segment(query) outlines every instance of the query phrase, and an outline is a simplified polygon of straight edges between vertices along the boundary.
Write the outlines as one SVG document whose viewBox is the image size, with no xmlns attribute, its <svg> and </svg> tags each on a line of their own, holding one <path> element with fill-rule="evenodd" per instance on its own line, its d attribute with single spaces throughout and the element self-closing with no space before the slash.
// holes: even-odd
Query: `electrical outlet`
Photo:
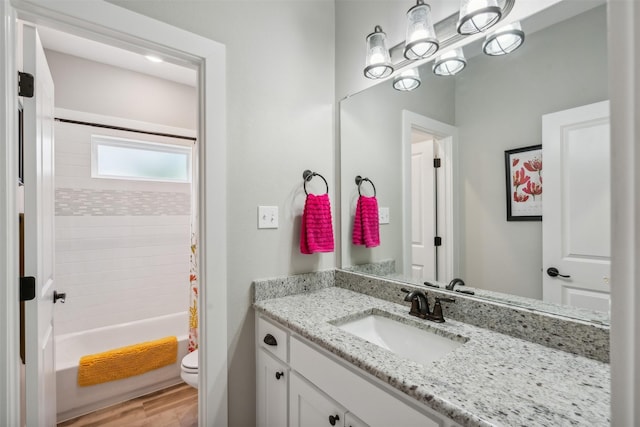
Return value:
<svg viewBox="0 0 640 427">
<path fill-rule="evenodd" d="M 389 224 L 390 220 L 390 216 L 389 207 L 380 207 L 379 210 L 379 224 Z"/>
<path fill-rule="evenodd" d="M 258 206 L 258 229 L 273 229 L 278 228 L 278 206 Z"/>
</svg>

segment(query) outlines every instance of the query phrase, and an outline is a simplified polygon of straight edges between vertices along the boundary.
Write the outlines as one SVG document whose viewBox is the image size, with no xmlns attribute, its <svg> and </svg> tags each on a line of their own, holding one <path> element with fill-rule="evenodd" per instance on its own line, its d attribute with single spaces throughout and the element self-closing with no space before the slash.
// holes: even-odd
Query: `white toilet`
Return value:
<svg viewBox="0 0 640 427">
<path fill-rule="evenodd" d="M 185 383 L 195 388 L 198 388 L 198 350 L 196 350 L 190 353 L 189 353 L 182 359 L 181 366 L 181 377 Z"/>
</svg>

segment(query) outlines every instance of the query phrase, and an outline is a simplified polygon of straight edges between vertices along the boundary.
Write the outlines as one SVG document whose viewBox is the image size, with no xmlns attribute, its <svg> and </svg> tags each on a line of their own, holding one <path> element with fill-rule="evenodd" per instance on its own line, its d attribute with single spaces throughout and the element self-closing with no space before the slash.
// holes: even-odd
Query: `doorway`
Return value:
<svg viewBox="0 0 640 427">
<path fill-rule="evenodd" d="M 225 209 L 204 209 L 205 201 L 211 206 L 224 206 L 226 181 L 225 159 L 224 88 L 224 46 L 217 43 L 136 14 L 107 3 L 98 2 L 88 10 L 72 10 L 74 6 L 35 1 L 30 3 L 16 2 L 19 8 L 13 9 L 7 4 L 3 9 L 5 22 L 11 22 L 16 18 L 60 27 L 117 44 L 130 46 L 138 50 L 152 51 L 174 59 L 178 63 L 191 64 L 199 69 L 199 81 L 206 89 L 199 90 L 198 136 L 203 142 L 199 150 L 200 158 L 198 169 L 205 171 L 204 165 L 209 166 L 212 171 L 201 177 L 200 202 L 200 222 L 203 238 L 200 258 L 203 287 L 199 297 L 202 302 L 201 306 L 209 308 L 200 313 L 199 323 L 202 327 L 201 336 L 204 342 L 200 347 L 202 359 L 206 349 L 205 339 L 210 335 L 216 336 L 217 347 L 225 349 L 208 355 L 208 366 L 200 369 L 203 384 L 207 383 L 207 367 L 211 369 L 215 382 L 210 380 L 211 387 L 204 388 L 205 392 L 200 394 L 200 401 L 215 402 L 209 408 L 216 408 L 208 413 L 204 404 L 200 404 L 200 421 L 206 424 L 224 423 L 226 419 L 226 381 L 221 381 L 215 373 L 226 370 L 226 346 L 220 346 L 221 338 L 226 336 L 226 294 Z M 2 365 L 7 371 L 6 376 L 18 397 L 20 388 L 17 372 L 13 370 L 18 354 L 17 350 L 15 354 L 2 355 Z M 14 399 L 9 399 L 1 412 L 10 425 L 17 425 L 20 418 L 18 402 Z M 4 54 L 3 79 L 16 84 L 15 61 L 9 48 Z M 9 134 L 16 135 L 17 111 L 6 110 L 3 118 Z M 9 349 L 17 340 L 18 324 L 9 326 L 12 331 L 6 337 Z M 2 206 L 15 206 L 16 188 L 10 188 Z M 3 42 L 13 43 L 16 39 L 14 27 L 3 33 Z M 219 283 L 223 286 L 206 286 L 205 272 L 209 273 L 212 282 Z M 8 276 L 17 277 L 17 269 L 9 265 Z M 7 246 L 17 250 L 18 245 L 13 236 Z M 216 236 L 216 244 L 207 247 L 206 243 L 212 236 Z M 17 170 L 16 165 L 11 165 L 7 160 L 7 170 Z M 210 184 L 208 193 L 204 190 L 208 182 L 216 182 L 215 186 Z M 17 312 L 17 307 L 11 308 L 8 303 L 9 314 Z M 17 295 L 17 289 L 6 291 L 10 295 Z M 202 226 L 208 222 L 212 225 L 206 229 Z"/>
</svg>

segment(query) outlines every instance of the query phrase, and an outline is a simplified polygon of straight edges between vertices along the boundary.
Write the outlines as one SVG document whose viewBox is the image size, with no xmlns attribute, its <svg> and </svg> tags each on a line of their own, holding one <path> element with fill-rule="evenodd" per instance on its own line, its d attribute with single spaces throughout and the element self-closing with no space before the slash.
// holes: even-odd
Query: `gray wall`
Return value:
<svg viewBox="0 0 640 427">
<path fill-rule="evenodd" d="M 46 55 L 55 83 L 55 107 L 102 115 L 111 116 L 188 129 L 197 129 L 197 93 L 194 87 L 88 60 L 55 51 L 46 50 Z"/>
<path fill-rule="evenodd" d="M 227 45 L 228 204 L 226 208 L 228 216 L 228 290 L 229 426 L 255 426 L 255 396 L 254 317 L 251 307 L 251 282 L 255 279 L 335 267 L 335 254 L 301 255 L 298 248 L 300 220 L 303 206 L 302 173 L 305 168 L 317 171 L 327 178 L 334 199 L 334 52 L 334 2 L 320 0 L 298 1 L 144 1 L 127 0 L 112 2 Z M 257 205 L 279 205 L 280 228 L 276 230 L 257 230 Z"/>
<path fill-rule="evenodd" d="M 403 217 L 402 212 L 402 156 L 402 113 L 403 109 L 449 124 L 454 124 L 454 80 L 440 78 L 429 73 L 423 73 L 421 86 L 413 92 L 400 92 L 393 89 L 390 80 L 341 101 L 340 106 L 341 181 L 342 263 L 344 267 L 391 259 L 396 260 L 396 269 L 399 273 L 402 268 Z M 379 207 L 390 207 L 390 223 L 380 226 L 380 246 L 375 248 L 356 247 L 350 242 L 358 191 L 354 181 L 357 174 L 369 178 L 375 183 Z M 372 195 L 370 186 L 363 183 L 363 195 Z"/>
<path fill-rule="evenodd" d="M 517 51 L 504 57 L 494 58 L 482 55 L 471 58 L 466 69 L 456 77 L 455 123 L 459 128 L 460 143 L 459 160 L 460 180 L 461 274 L 470 286 L 481 284 L 483 288 L 535 298 L 542 298 L 542 222 L 506 222 L 506 207 L 504 150 L 541 144 L 541 115 L 608 99 L 607 80 L 606 9 L 602 6 L 542 31 L 526 36 L 525 44 Z"/>
</svg>

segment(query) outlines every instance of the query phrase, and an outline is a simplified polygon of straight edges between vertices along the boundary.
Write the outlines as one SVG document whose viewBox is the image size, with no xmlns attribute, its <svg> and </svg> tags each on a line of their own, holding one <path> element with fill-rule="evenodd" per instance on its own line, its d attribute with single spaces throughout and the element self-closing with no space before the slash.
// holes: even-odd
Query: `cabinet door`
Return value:
<svg viewBox="0 0 640 427">
<path fill-rule="evenodd" d="M 344 427 L 370 427 L 354 415 L 352 413 L 348 412 L 345 414 L 345 418 Z"/>
<path fill-rule="evenodd" d="M 346 410 L 328 396 L 323 393 L 294 372 L 292 371 L 290 381 L 290 427 L 327 427 L 338 426 L 343 427 Z"/>
<path fill-rule="evenodd" d="M 289 372 L 286 365 L 271 356 L 264 349 L 258 349 L 257 362 L 257 427 L 287 427 L 288 406 L 287 397 L 288 380 Z"/>
</svg>

